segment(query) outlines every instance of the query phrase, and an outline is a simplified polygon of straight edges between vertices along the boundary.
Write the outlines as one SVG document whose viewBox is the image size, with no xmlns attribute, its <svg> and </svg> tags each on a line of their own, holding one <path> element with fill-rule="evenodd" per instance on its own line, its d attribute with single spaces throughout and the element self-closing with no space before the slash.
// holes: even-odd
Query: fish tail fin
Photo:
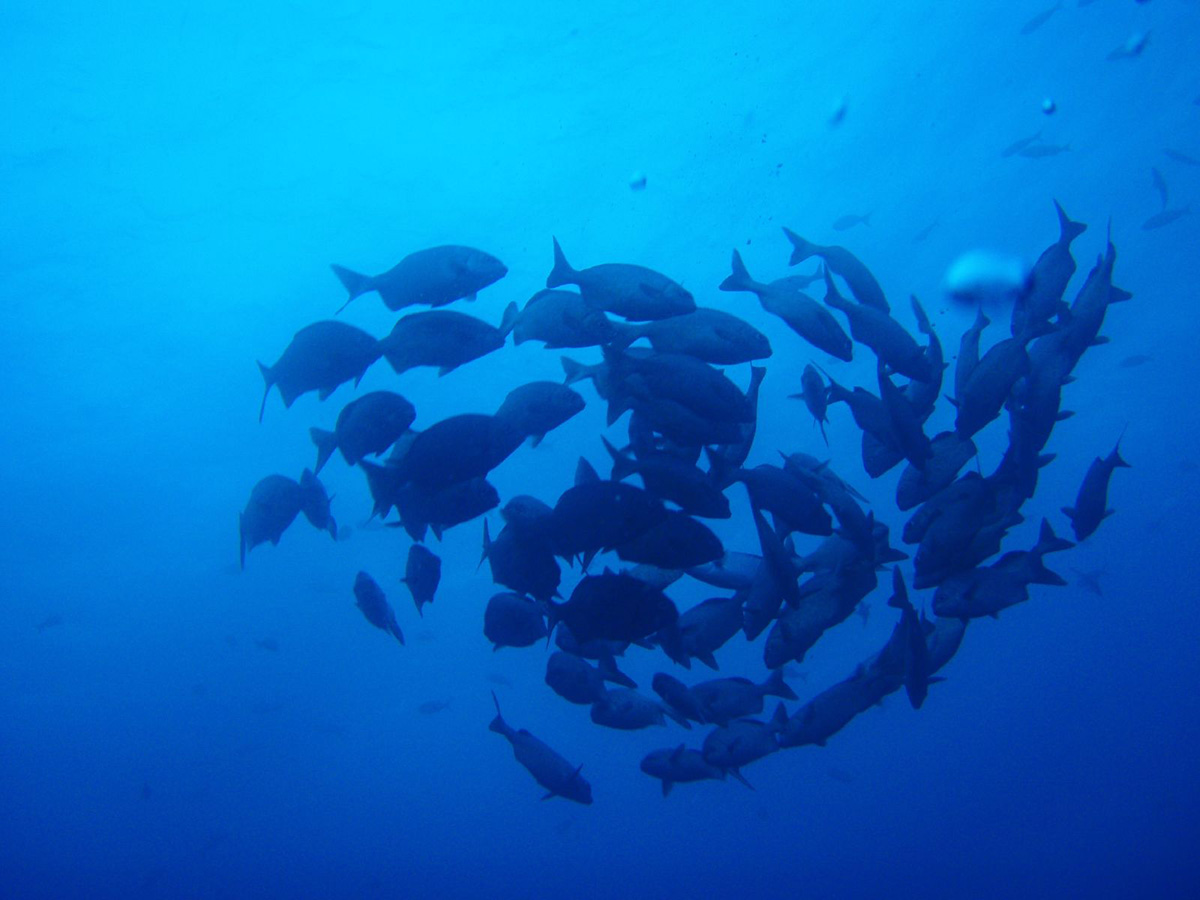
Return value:
<svg viewBox="0 0 1200 900">
<path fill-rule="evenodd" d="M 481 557 L 477 567 L 477 571 L 482 565 L 484 561 L 488 559 L 492 547 L 492 543 L 490 536 L 488 522 L 485 516 L 483 523 L 483 541 Z"/>
<path fill-rule="evenodd" d="M 792 245 L 793 249 L 789 262 L 789 266 L 794 266 L 818 253 L 819 248 L 789 229 L 784 226 L 783 230 L 787 238 Z"/>
<path fill-rule="evenodd" d="M 587 378 L 589 374 L 589 367 L 568 357 L 564 356 L 560 358 L 561 364 L 565 374 L 564 384 L 572 384 Z"/>
<path fill-rule="evenodd" d="M 1053 552 L 1058 552 L 1069 549 L 1075 546 L 1071 541 L 1058 537 L 1054 532 L 1047 519 L 1042 519 L 1038 542 L 1034 548 L 1034 553 L 1039 556 Z"/>
<path fill-rule="evenodd" d="M 604 680 L 632 689 L 636 689 L 637 685 L 629 676 L 619 670 L 614 658 L 610 655 L 599 658 L 597 666 Z"/>
<path fill-rule="evenodd" d="M 1054 204 L 1058 218 L 1060 229 L 1060 242 L 1068 244 L 1081 234 L 1086 231 L 1087 227 L 1085 223 L 1071 221 L 1058 201 L 1054 199 Z"/>
<path fill-rule="evenodd" d="M 513 330 L 519 316 L 519 308 L 515 301 L 511 301 L 504 310 L 499 328 L 502 337 L 507 337 L 509 333 Z"/>
<path fill-rule="evenodd" d="M 493 690 L 491 693 L 496 709 L 496 715 L 489 725 L 489 730 L 503 735 L 508 738 L 513 732 L 511 728 L 503 718 L 495 691 Z"/>
<path fill-rule="evenodd" d="M 900 568 L 897 566 L 893 568 L 893 592 L 887 603 L 890 607 L 903 610 L 911 607 L 906 586 Z"/>
<path fill-rule="evenodd" d="M 612 459 L 613 465 L 610 477 L 611 481 L 620 481 L 632 474 L 634 470 L 634 464 L 632 460 L 625 456 L 605 438 L 601 436 L 602 443 Z"/>
<path fill-rule="evenodd" d="M 265 411 L 265 406 L 269 393 L 270 389 L 273 385 L 275 380 L 271 367 L 267 366 L 260 362 L 256 362 L 259 368 L 265 383 L 264 393 L 260 407 L 259 422 L 262 422 Z"/>
<path fill-rule="evenodd" d="M 352 301 L 361 295 L 373 289 L 373 278 L 332 263 L 331 269 L 342 285 L 348 292 L 348 299 L 338 311 L 340 313 Z"/>
<path fill-rule="evenodd" d="M 728 292 L 745 291 L 754 291 L 757 285 L 750 275 L 737 249 L 734 249 L 732 255 L 732 274 L 723 280 L 719 286 L 719 290 Z"/>
<path fill-rule="evenodd" d="M 770 720 L 770 725 L 777 731 L 782 730 L 786 725 L 788 720 L 788 716 L 786 708 L 782 700 L 778 704 Z"/>
<path fill-rule="evenodd" d="M 763 687 L 764 693 L 790 700 L 798 700 L 797 696 L 784 680 L 782 669 L 775 669 L 768 678 Z"/>
<path fill-rule="evenodd" d="M 608 346 L 617 350 L 624 350 L 645 334 L 644 327 L 615 322 L 612 322 L 612 328 L 613 339 L 608 342 Z"/>
<path fill-rule="evenodd" d="M 315 467 L 315 473 L 319 473 L 337 447 L 337 439 L 335 433 L 318 428 L 313 426 L 310 430 L 310 437 L 317 450 L 317 459 Z"/>
<path fill-rule="evenodd" d="M 738 781 L 748 789 L 755 790 L 753 786 L 741 773 L 737 767 L 731 767 L 727 770 L 727 774 L 731 775 Z"/>
<path fill-rule="evenodd" d="M 577 273 L 569 264 L 555 236 L 553 243 L 554 264 L 551 272 L 547 278 L 546 284 L 547 288 L 552 288 L 567 284 L 576 283 Z"/>
</svg>

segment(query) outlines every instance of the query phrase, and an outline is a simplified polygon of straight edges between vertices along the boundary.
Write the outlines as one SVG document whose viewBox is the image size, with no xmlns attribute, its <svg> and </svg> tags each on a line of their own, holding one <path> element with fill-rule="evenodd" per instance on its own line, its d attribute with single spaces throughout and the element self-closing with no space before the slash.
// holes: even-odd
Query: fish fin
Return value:
<svg viewBox="0 0 1200 900">
<path fill-rule="evenodd" d="M 722 281 L 718 290 L 729 292 L 739 292 L 744 291 L 753 292 L 758 286 L 751 277 L 737 249 L 733 249 L 732 258 L 732 274 Z"/>
<path fill-rule="evenodd" d="M 323 402 L 335 391 L 337 386 L 331 387 L 323 387 L 318 390 L 318 399 Z"/>
<path fill-rule="evenodd" d="M 551 272 L 547 278 L 546 284 L 547 288 L 552 288 L 567 284 L 576 283 L 578 274 L 569 264 L 555 236 L 553 243 L 554 262 Z"/>
<path fill-rule="evenodd" d="M 612 445 L 605 437 L 601 436 L 602 443 L 612 459 L 613 463 L 610 479 L 614 481 L 620 481 L 632 474 L 634 464 L 632 460 L 625 456 Z"/>
<path fill-rule="evenodd" d="M 477 571 L 488 558 L 492 545 L 489 533 L 488 520 L 484 516 L 483 525 L 483 547 L 481 557 L 477 567 Z"/>
<path fill-rule="evenodd" d="M 670 794 L 674 785 L 673 781 L 663 778 L 661 784 L 662 795 L 665 799 Z"/>
<path fill-rule="evenodd" d="M 1058 218 L 1060 229 L 1060 235 L 1059 242 L 1068 244 L 1085 231 L 1087 228 L 1087 224 L 1071 221 L 1058 201 L 1054 199 L 1054 204 Z"/>
<path fill-rule="evenodd" d="M 586 458 L 581 456 L 577 464 L 574 480 L 575 486 L 600 482 L 601 480 L 595 469 Z"/>
<path fill-rule="evenodd" d="M 336 433 L 313 427 L 309 429 L 311 439 L 317 450 L 317 459 L 314 472 L 319 473 L 337 447 Z"/>
<path fill-rule="evenodd" d="M 340 313 L 352 301 L 359 296 L 373 289 L 373 278 L 332 263 L 330 268 L 349 294 L 348 299 L 336 312 Z"/>
<path fill-rule="evenodd" d="M 763 692 L 790 700 L 798 700 L 797 696 L 784 680 L 782 669 L 775 669 L 762 686 Z"/>
<path fill-rule="evenodd" d="M 750 790 L 756 790 L 753 786 L 740 772 L 739 767 L 731 767 L 725 771 Z"/>
<path fill-rule="evenodd" d="M 502 337 L 506 337 L 514 328 L 519 316 L 519 309 L 515 301 L 510 301 L 503 313 L 501 321 L 498 329 Z"/>
<path fill-rule="evenodd" d="M 784 226 L 783 230 L 787 238 L 793 246 L 793 250 L 789 262 L 789 266 L 794 266 L 803 261 L 818 253 L 818 248 L 810 242 L 801 237 L 789 229 Z"/>
<path fill-rule="evenodd" d="M 458 363 L 455 364 L 445 365 L 438 368 L 438 377 L 442 377 L 458 368 Z"/>
<path fill-rule="evenodd" d="M 265 406 L 270 389 L 274 383 L 274 375 L 271 368 L 258 361 L 257 363 L 265 383 L 264 393 L 260 407 L 259 422 L 262 422 L 265 410 Z"/>
<path fill-rule="evenodd" d="M 1073 507 L 1065 506 L 1061 508 L 1061 512 L 1073 521 L 1076 515 L 1076 511 Z"/>
<path fill-rule="evenodd" d="M 568 385 L 584 379 L 588 377 L 588 367 L 568 357 L 562 356 L 560 361 L 565 374 L 564 384 Z"/>
<path fill-rule="evenodd" d="M 1132 299 L 1132 293 L 1112 285 L 1110 288 L 1108 302 L 1111 303 L 1123 302 Z"/>
</svg>

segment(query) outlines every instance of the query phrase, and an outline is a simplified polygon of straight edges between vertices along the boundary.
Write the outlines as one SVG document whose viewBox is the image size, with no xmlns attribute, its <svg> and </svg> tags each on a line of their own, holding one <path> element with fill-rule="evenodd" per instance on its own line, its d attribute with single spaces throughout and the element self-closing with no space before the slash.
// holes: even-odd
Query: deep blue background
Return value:
<svg viewBox="0 0 1200 900">
<path fill-rule="evenodd" d="M 1199 10 L 1193 1 L 1069 3 L 1029 36 L 1019 32 L 1048 2 L 947 4 L 928 0 L 753 4 L 369 3 L 48 4 L 11 0 L 0 6 L 0 374 L 5 389 L 0 642 L 0 897 L 799 897 L 1197 896 L 1198 702 L 1196 315 L 1200 214 L 1153 232 L 1139 226 L 1159 208 L 1150 167 L 1160 168 L 1179 207 L 1200 195 L 1200 171 L 1164 156 L 1164 146 L 1200 158 Z M 1083 278 L 1112 222 L 1118 284 L 1136 295 L 1105 322 L 1112 343 L 1086 354 L 1049 448 L 1056 454 L 1008 547 L 1030 546 L 1042 514 L 1070 533 L 1058 507 L 1071 502 L 1087 464 L 1129 426 L 1110 497 L 1119 514 L 1052 568 L 1102 572 L 1103 598 L 1072 584 L 973 627 L 920 714 L 895 696 L 822 747 L 787 751 L 749 767 L 753 793 L 732 782 L 680 786 L 667 801 L 636 766 L 646 750 L 702 738 L 672 727 L 632 734 L 599 729 L 542 684 L 543 649 L 491 651 L 480 630 L 490 586 L 478 562 L 479 522 L 449 532 L 439 597 L 420 620 L 398 581 L 408 539 L 363 524 L 370 505 L 361 476 L 335 459 L 322 474 L 348 539 L 335 543 L 302 523 L 236 571 L 236 514 L 259 477 L 312 465 L 309 425 L 329 426 L 352 390 L 284 407 L 273 394 L 260 427 L 258 359 L 271 363 L 299 327 L 331 315 L 343 299 L 328 262 L 379 272 L 416 248 L 453 241 L 488 249 L 511 268 L 469 311 L 491 321 L 544 284 L 554 233 L 575 265 L 637 261 L 676 277 L 704 304 L 745 315 L 773 341 L 752 463 L 774 460 L 778 449 L 825 453 L 804 409 L 787 398 L 814 357 L 843 381 L 872 384 L 873 360 L 864 350 L 851 366 L 822 359 L 747 296 L 716 292 L 734 245 L 761 279 L 786 274 L 783 223 L 813 240 L 846 242 L 872 267 L 910 330 L 909 291 L 924 298 L 950 356 L 969 317 L 940 300 L 941 273 L 962 250 L 990 246 L 1032 259 L 1058 234 L 1051 199 L 1091 227 L 1074 245 Z M 493 410 L 511 386 L 560 375 L 558 356 L 526 343 L 439 378 L 374 366 L 361 389 L 397 388 L 417 404 L 418 428 L 457 412 Z M 533 450 L 524 447 L 493 476 L 503 498 L 527 491 L 552 502 L 583 453 L 605 470 L 602 408 L 587 385 L 588 410 Z M 597 796 L 593 808 L 548 801 L 487 726 L 495 687 L 508 717 L 583 765 Z M 855 617 L 828 635 L 789 678 L 803 700 L 845 675 L 885 640 L 895 618 L 877 592 L 866 627 Z M 895 525 L 894 472 L 870 485 L 858 462 L 858 435 L 845 408 L 834 408 L 829 434 L 834 465 Z M 349 590 L 360 567 L 384 584 L 410 641 L 403 649 L 362 621 Z M 721 652 L 722 673 L 764 677 L 760 646 L 738 641 Z M 1005 145 L 1038 131 L 1071 151 L 1049 159 L 1001 158 Z M 372 295 L 342 316 L 380 336 L 394 319 Z M 732 549 L 754 549 L 743 494 L 735 490 L 735 519 L 718 530 Z M 979 438 L 983 468 L 994 467 L 1006 439 L 1001 421 Z M 1106 61 L 1108 52 L 1147 28 L 1152 36 L 1139 59 Z M 623 664 L 644 685 L 663 657 L 635 650 Z M 830 223 L 845 213 L 872 213 L 871 224 L 839 235 Z M 708 590 L 681 583 L 671 594 L 685 607 Z M 435 716 L 417 711 L 429 699 L 450 702 Z M 845 122 L 827 122 L 844 97 Z"/>
</svg>

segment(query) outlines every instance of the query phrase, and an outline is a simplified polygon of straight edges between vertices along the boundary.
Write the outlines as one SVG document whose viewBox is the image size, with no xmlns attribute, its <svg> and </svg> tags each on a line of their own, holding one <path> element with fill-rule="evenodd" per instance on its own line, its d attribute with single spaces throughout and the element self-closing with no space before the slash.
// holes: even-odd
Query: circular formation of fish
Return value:
<svg viewBox="0 0 1200 900">
<path fill-rule="evenodd" d="M 500 591 L 485 607 L 484 634 L 496 646 L 528 647 L 555 636 L 544 679 L 565 701 L 590 706 L 592 721 L 611 728 L 712 725 L 699 750 L 681 745 L 648 753 L 640 767 L 669 793 L 674 783 L 742 776 L 743 766 L 783 748 L 823 744 L 861 712 L 903 687 L 916 709 L 962 641 L 967 622 L 1023 602 L 1031 584 L 1063 585 L 1043 557 L 1072 547 L 1044 520 L 1035 546 L 995 557 L 1051 456 L 1042 451 L 1063 411 L 1060 394 L 1084 352 L 1097 343 L 1108 305 L 1130 296 L 1111 283 L 1116 251 L 1110 241 L 1070 305 L 1063 298 L 1076 268 L 1070 243 L 1085 230 L 1056 204 L 1060 231 L 1014 297 L 1009 335 L 980 355 L 980 336 L 990 323 L 982 310 L 962 338 L 953 383 L 954 430 L 928 437 L 924 426 L 936 407 L 946 364 L 938 337 L 916 298 L 911 298 L 921 341 L 894 319 L 882 288 L 866 266 L 845 247 L 815 245 L 786 228 L 792 265 L 818 257 L 818 274 L 756 282 L 736 251 L 722 290 L 749 292 L 811 347 L 850 362 L 857 344 L 876 356 L 878 392 L 839 384 L 813 364 L 805 367 L 798 395 L 824 431 L 829 405 L 844 402 L 862 433 L 862 466 L 872 479 L 904 463 L 895 498 L 899 511 L 913 510 L 900 539 L 914 547 L 912 584 L 933 591 L 932 619 L 911 604 L 888 528 L 829 464 L 802 453 L 784 454 L 781 464 L 744 467 L 756 432 L 758 391 L 766 369 L 755 365 L 745 394 L 716 367 L 769 358 L 768 339 L 745 320 L 697 306 L 689 292 L 658 271 L 621 263 L 574 270 L 555 239 L 548 285 L 521 308 L 510 302 L 497 326 L 442 306 L 469 299 L 508 273 L 501 261 L 472 247 L 444 246 L 417 251 L 376 277 L 333 266 L 350 299 L 376 291 L 390 310 L 430 306 L 404 315 L 382 340 L 335 319 L 299 330 L 274 366 L 259 364 L 266 385 L 260 419 L 273 386 L 287 405 L 311 390 L 322 399 L 384 357 L 397 373 L 425 365 L 445 373 L 514 342 L 539 341 L 551 349 L 599 347 L 603 359 L 590 365 L 563 356 L 565 383 L 535 382 L 515 388 L 495 413 L 455 415 L 415 432 L 416 409 L 406 398 L 386 390 L 367 393 L 343 407 L 333 431 L 311 428 L 317 463 L 297 480 L 275 473 L 257 483 L 239 520 L 240 558 L 262 542 L 276 543 L 298 514 L 336 538 L 336 524 L 317 474 L 336 452 L 365 473 L 377 516 L 392 512 L 412 538 L 404 579 L 419 612 L 435 598 L 442 563 L 422 540 L 494 510 L 502 501 L 486 475 L 528 440 L 535 443 L 583 409 L 584 397 L 568 386 L 588 379 L 607 406 L 609 426 L 629 412 L 627 447 L 600 438 L 613 463 L 607 481 L 581 458 L 575 478 L 551 506 L 531 496 L 510 497 L 500 510 L 505 525 L 493 539 L 485 518 L 482 551 Z M 861 607 L 889 563 L 898 622 L 884 646 L 841 681 L 789 713 L 782 700 L 796 700 L 781 667 L 802 658 L 824 633 Z M 641 692 L 615 663 L 631 644 L 660 651 L 688 671 L 694 658 L 715 671 L 717 651 L 740 631 L 751 641 L 768 629 L 763 658 L 772 675 L 762 683 L 732 676 L 688 684 L 663 671 L 652 677 L 653 698 Z M 504 721 L 498 699 L 491 729 L 509 740 L 516 758 L 550 795 L 590 804 L 591 788 L 579 769 L 531 734 Z M 1124 462 L 1116 448 L 1089 468 L 1068 517 L 1078 541 L 1090 536 L 1106 516 L 1109 478 Z M 760 552 L 729 551 L 700 519 L 732 516 L 726 491 L 738 483 L 747 491 Z M 958 474 L 976 454 L 973 435 L 1006 412 L 1010 443 L 995 472 Z M 376 580 L 359 571 L 352 591 L 367 622 L 405 642 L 393 609 Z M 727 592 L 680 613 L 664 590 L 686 576 Z M 565 601 L 559 591 L 563 564 L 580 563 L 583 573 Z M 600 552 L 614 552 L 630 569 L 587 571 Z M 821 539 L 807 556 L 795 551 L 795 534 Z M 769 718 L 760 718 L 766 696 L 782 698 Z M 823 304 L 805 292 L 815 280 L 824 286 Z"/>
</svg>

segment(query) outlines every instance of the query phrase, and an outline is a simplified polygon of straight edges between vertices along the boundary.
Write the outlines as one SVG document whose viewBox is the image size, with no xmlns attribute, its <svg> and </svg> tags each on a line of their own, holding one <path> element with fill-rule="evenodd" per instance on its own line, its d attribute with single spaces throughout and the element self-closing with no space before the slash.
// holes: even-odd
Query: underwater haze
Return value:
<svg viewBox="0 0 1200 900">
<path fill-rule="evenodd" d="M 0 898 L 280 897 L 835 898 L 1198 897 L 1200 546 L 1193 517 L 1200 494 L 1196 287 L 1200 280 L 1200 4 L 1189 0 L 1023 0 L 1019 2 L 495 3 L 386 4 L 364 0 L 97 4 L 9 0 L 0 7 L 0 343 L 5 389 L 4 617 L 0 626 Z M 555 237 L 574 268 L 628 262 L 662 273 L 697 303 L 745 320 L 770 341 L 747 468 L 809 453 L 850 484 L 904 557 L 869 557 L 879 586 L 782 670 L 790 723 L 807 723 L 812 700 L 841 681 L 863 682 L 873 656 L 919 619 L 890 602 L 895 565 L 916 611 L 932 619 L 940 578 L 923 586 L 895 496 L 900 473 L 929 436 L 955 430 L 955 365 L 979 295 L 950 298 L 945 273 L 972 250 L 1029 266 L 1061 235 L 1055 202 L 1086 229 L 1069 247 L 1079 268 L 1030 348 L 1082 326 L 1077 298 L 1111 242 L 1117 258 L 1100 302 L 1104 343 L 1079 348 L 1048 443 L 1031 451 L 1036 489 L 1004 524 L 1003 545 L 954 571 L 1038 558 L 1042 520 L 1075 545 L 1045 560 L 1062 584 L 1020 582 L 1030 598 L 995 617 L 973 612 L 961 648 L 932 681 L 908 656 L 884 692 L 820 745 L 779 747 L 770 695 L 756 717 L 771 753 L 669 791 L 638 768 L 651 750 L 702 747 L 715 719 L 626 731 L 599 726 L 544 681 L 554 640 L 497 649 L 483 634 L 485 606 L 501 591 L 480 551 L 506 525 L 499 508 L 523 494 L 552 506 L 575 483 L 580 456 L 607 479 L 613 462 L 600 439 L 630 444 L 625 408 L 609 424 L 601 378 L 573 383 L 585 409 L 487 468 L 500 505 L 423 542 L 442 562 L 435 599 L 419 613 L 402 578 L 413 539 L 375 517 L 364 469 L 335 454 L 318 473 L 337 523 L 336 540 L 299 517 L 276 544 L 261 538 L 238 566 L 239 516 L 260 479 L 316 468 L 310 427 L 332 430 L 343 406 L 371 391 L 396 391 L 413 404 L 417 431 L 461 413 L 492 414 L 518 385 L 564 379 L 563 355 L 586 365 L 636 365 L 649 354 L 512 341 L 439 376 L 436 365 L 399 372 L 383 358 L 322 401 L 313 389 L 286 406 L 262 376 L 304 326 L 335 319 L 382 339 L 402 316 L 370 292 L 350 303 L 330 264 L 375 276 L 420 249 L 462 244 L 501 259 L 508 274 L 445 307 L 497 327 L 548 283 Z M 818 350 L 748 293 L 721 291 L 734 247 L 759 281 L 817 272 L 816 258 L 791 267 L 785 227 L 813 242 L 846 247 L 878 279 L 895 320 L 930 356 L 909 296 L 920 297 L 950 366 L 911 451 L 877 479 L 863 471 L 861 423 L 831 387 L 826 442 L 798 394 L 809 363 L 848 389 L 917 382 L 856 332 L 852 362 Z M 652 677 L 767 679 L 763 637 L 736 635 L 715 653 L 720 669 L 673 663 L 647 628 L 616 663 L 653 703 Z M 728 552 L 812 554 L 826 537 L 755 522 L 744 484 L 722 484 L 733 515 L 704 521 Z M 591 805 L 546 794 L 495 727 L 494 693 L 506 722 L 543 740 L 591 785 Z M 1002 393 L 961 476 L 976 485 L 1006 460 L 1026 358 Z M 1086 472 L 1120 442 L 1120 460 L 1097 510 L 1116 512 L 1079 538 Z M 405 643 L 374 626 L 354 584 L 361 570 L 382 588 Z M 711 597 L 743 596 L 686 575 L 663 590 L 680 613 Z M 986 301 L 983 352 L 1008 337 L 1012 298 Z M 562 552 L 560 597 L 536 615 L 553 627 L 584 572 Z M 622 383 L 635 416 L 663 408 L 640 372 Z M 587 575 L 632 566 L 607 544 Z M 717 366 L 745 392 L 751 365 Z M 825 308 L 821 279 L 804 290 Z"/>
</svg>

